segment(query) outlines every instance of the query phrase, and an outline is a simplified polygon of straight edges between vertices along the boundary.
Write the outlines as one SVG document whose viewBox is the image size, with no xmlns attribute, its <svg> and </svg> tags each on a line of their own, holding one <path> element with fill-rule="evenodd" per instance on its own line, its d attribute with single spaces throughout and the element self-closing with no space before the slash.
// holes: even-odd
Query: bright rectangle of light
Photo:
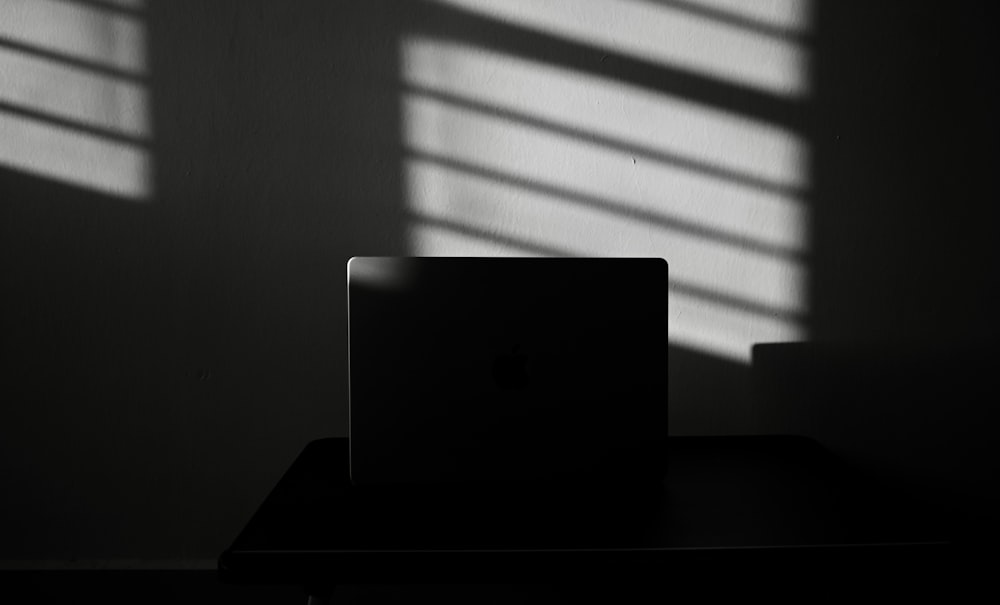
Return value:
<svg viewBox="0 0 1000 605">
<path fill-rule="evenodd" d="M 733 238 L 744 239 L 794 253 L 805 249 L 806 208 L 796 199 L 780 194 L 748 188 L 736 183 L 665 163 L 650 161 L 634 162 L 630 154 L 522 124 L 514 120 L 487 115 L 418 94 L 408 94 L 403 98 L 404 144 L 410 151 L 475 165 L 544 185 L 577 192 L 590 198 L 598 198 L 613 211 L 646 213 L 685 221 Z"/>
<path fill-rule="evenodd" d="M 145 26 L 140 19 L 110 9 L 106 10 L 93 6 L 62 0 L 1 0 L 0 5 L 0 41 L 5 40 L 140 75 L 146 71 Z M 141 3 L 121 1 L 127 7 Z"/>
<path fill-rule="evenodd" d="M 151 172 L 150 160 L 145 150 L 135 145 L 112 141 L 34 120 L 8 114 L 0 111 L 0 164 L 43 177 L 114 195 L 139 200 L 150 194 Z"/>
<path fill-rule="evenodd" d="M 739 299 L 787 313 L 800 312 L 805 277 L 797 262 L 765 256 L 733 246 L 650 224 L 646 221 L 614 215 L 550 196 L 413 158 L 406 161 L 406 186 L 410 210 L 419 216 L 460 224 L 479 232 L 494 234 L 498 239 L 531 242 L 566 251 L 574 256 L 655 256 L 671 259 L 671 278 L 723 297 Z"/>
<path fill-rule="evenodd" d="M 768 35 L 673 7 L 669 4 L 646 0 L 430 0 L 437 3 L 527 29 L 594 46 L 612 52 L 703 75 L 707 77 L 787 97 L 801 97 L 808 93 L 808 55 L 795 40 Z"/>
<path fill-rule="evenodd" d="M 135 137 L 143 137 L 149 134 L 149 124 L 147 94 L 143 86 L 117 78 L 98 74 L 0 47 L 0 101 L 81 124 Z"/>
<path fill-rule="evenodd" d="M 404 40 L 401 59 L 403 80 L 408 86 L 459 96 L 492 107 L 520 113 L 570 129 L 631 143 L 637 146 L 683 157 L 710 167 L 790 189 L 806 188 L 808 149 L 799 135 L 784 128 L 666 94 L 504 53 L 458 43 L 413 35 Z"/>
<path fill-rule="evenodd" d="M 668 304 L 669 320 L 668 335 L 671 343 L 710 353 L 721 358 L 749 365 L 751 347 L 754 343 L 765 341 L 777 342 L 798 340 L 803 337 L 803 331 L 797 322 L 787 319 L 764 316 L 726 304 L 695 297 L 672 289 L 669 294 Z M 419 220 L 410 226 L 409 237 L 420 254 L 426 256 L 508 256 L 513 257 L 538 256 L 537 253 L 493 240 L 467 235 L 439 225 L 423 223 Z M 675 263 L 671 262 L 671 275 L 675 270 Z"/>
</svg>

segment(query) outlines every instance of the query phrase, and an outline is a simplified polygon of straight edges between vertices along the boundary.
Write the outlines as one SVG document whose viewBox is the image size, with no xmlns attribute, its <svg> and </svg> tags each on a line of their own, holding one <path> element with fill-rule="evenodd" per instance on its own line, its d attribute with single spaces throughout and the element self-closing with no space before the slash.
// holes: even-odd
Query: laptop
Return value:
<svg viewBox="0 0 1000 605">
<path fill-rule="evenodd" d="M 666 466 L 668 329 L 668 264 L 659 258 L 353 257 L 348 262 L 349 413 L 350 472 L 353 485 L 489 483 L 501 482 L 662 481 Z"/>
</svg>

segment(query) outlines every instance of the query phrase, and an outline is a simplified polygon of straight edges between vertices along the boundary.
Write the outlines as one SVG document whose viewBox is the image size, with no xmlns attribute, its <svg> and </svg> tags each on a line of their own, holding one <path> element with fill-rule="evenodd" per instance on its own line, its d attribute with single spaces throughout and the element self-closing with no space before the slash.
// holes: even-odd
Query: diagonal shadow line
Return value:
<svg viewBox="0 0 1000 605">
<path fill-rule="evenodd" d="M 5 113 L 28 120 L 43 123 L 106 140 L 138 147 L 148 147 L 147 143 L 142 139 L 134 136 L 112 131 L 104 128 L 87 125 L 71 120 L 54 116 L 41 112 L 24 108 L 0 101 L 0 113 Z"/>
<path fill-rule="evenodd" d="M 136 17 L 143 17 L 146 8 L 137 8 L 99 0 L 49 0 L 62 4 L 73 4 L 96 10 L 127 16 Z"/>
<path fill-rule="evenodd" d="M 499 234 L 446 219 L 430 217 L 409 211 L 405 211 L 406 216 L 413 224 L 436 227 L 462 235 L 507 246 L 524 252 L 543 256 L 564 257 L 581 256 L 566 250 Z M 681 281 L 671 277 L 669 287 L 671 291 L 711 303 L 729 307 L 739 311 L 765 318 L 789 322 L 804 322 L 805 316 L 800 312 L 778 308 L 738 297 L 719 293 L 706 288 Z"/>
<path fill-rule="evenodd" d="M 804 131 L 806 125 L 804 104 L 796 100 L 703 76 L 679 68 L 657 64 L 651 61 L 632 57 L 593 45 L 568 40 L 483 17 L 468 10 L 423 3 L 421 13 L 414 15 L 410 31 L 462 42 L 473 47 L 484 48 L 606 78 L 670 95 L 682 96 L 699 103 L 786 127 L 799 132 Z"/>
<path fill-rule="evenodd" d="M 787 29 L 729 13 L 719 9 L 698 5 L 686 0 L 634 0 L 665 7 L 709 20 L 760 35 L 803 45 L 811 43 L 812 37 L 808 34 Z"/>
<path fill-rule="evenodd" d="M 5 48 L 55 63 L 94 73 L 94 74 L 140 84 L 146 82 L 146 77 L 123 69 L 100 64 L 90 60 L 78 58 L 59 52 L 40 48 L 27 44 L 0 37 L 0 48 Z"/>
<path fill-rule="evenodd" d="M 628 219 L 642 221 L 662 228 L 679 232 L 762 255 L 790 261 L 805 261 L 808 255 L 788 247 L 779 246 L 748 237 L 733 235 L 692 222 L 674 218 L 661 214 L 628 207 L 627 203 L 613 204 L 602 198 L 498 171 L 437 154 L 411 149 L 406 149 L 412 158 L 425 161 L 439 166 L 508 185 L 532 191 L 546 196 L 564 199 L 574 204 Z"/>
<path fill-rule="evenodd" d="M 802 188 L 782 184 L 734 170 L 715 166 L 674 153 L 667 152 L 642 145 L 633 144 L 626 141 L 573 128 L 520 112 L 488 105 L 453 94 L 411 85 L 404 85 L 403 92 L 419 95 L 480 113 L 550 131 L 560 135 L 647 159 L 718 179 L 730 181 L 747 188 L 785 197 L 793 197 L 800 200 L 804 198 L 805 192 Z"/>
</svg>

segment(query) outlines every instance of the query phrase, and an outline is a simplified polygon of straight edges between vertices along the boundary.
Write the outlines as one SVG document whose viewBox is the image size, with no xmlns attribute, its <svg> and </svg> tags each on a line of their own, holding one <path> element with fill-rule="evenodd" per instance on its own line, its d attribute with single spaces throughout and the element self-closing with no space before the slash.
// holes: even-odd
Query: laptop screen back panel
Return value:
<svg viewBox="0 0 1000 605">
<path fill-rule="evenodd" d="M 667 430 L 667 262 L 658 259 L 459 258 L 353 258 L 349 264 L 350 423 L 352 481 L 359 483 L 541 480 L 590 476 L 620 478 L 661 473 Z"/>
</svg>

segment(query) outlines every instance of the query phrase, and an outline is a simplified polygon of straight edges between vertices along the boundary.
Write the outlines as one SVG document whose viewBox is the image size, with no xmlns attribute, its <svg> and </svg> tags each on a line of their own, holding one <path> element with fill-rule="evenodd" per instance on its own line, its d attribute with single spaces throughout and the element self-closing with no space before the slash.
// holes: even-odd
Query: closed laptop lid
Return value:
<svg viewBox="0 0 1000 605">
<path fill-rule="evenodd" d="M 348 262 L 348 284 L 351 476 L 354 484 L 555 479 L 596 476 L 609 480 L 662 476 L 667 429 L 668 271 L 665 260 L 645 258 L 413 258 L 355 257 Z"/>
</svg>

